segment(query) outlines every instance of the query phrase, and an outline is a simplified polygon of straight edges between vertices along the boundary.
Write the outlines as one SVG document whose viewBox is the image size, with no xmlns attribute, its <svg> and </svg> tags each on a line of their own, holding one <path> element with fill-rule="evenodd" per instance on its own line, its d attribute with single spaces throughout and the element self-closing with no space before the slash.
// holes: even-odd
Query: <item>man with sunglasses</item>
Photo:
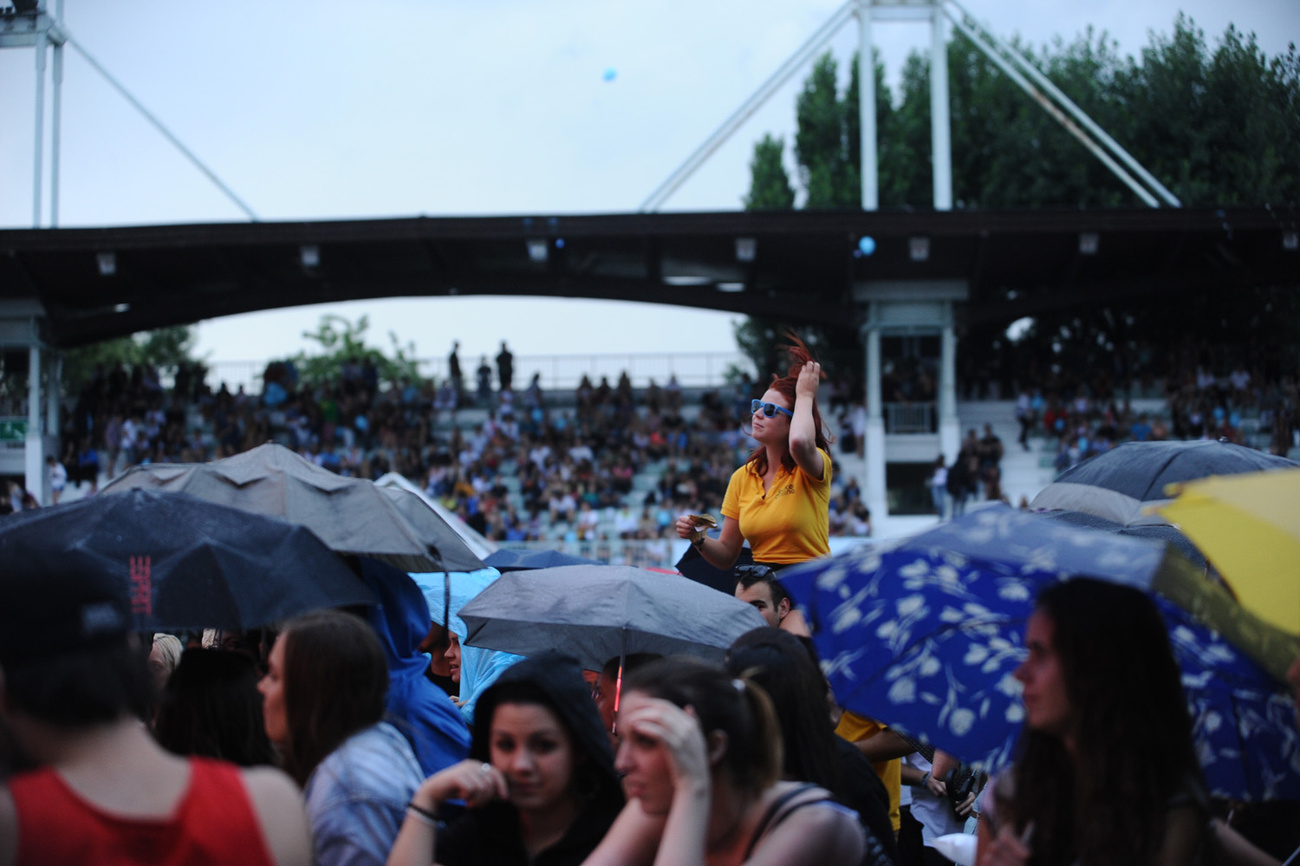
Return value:
<svg viewBox="0 0 1300 866">
<path fill-rule="evenodd" d="M 723 571 L 733 566 L 745 541 L 749 542 L 755 562 L 777 569 L 829 554 L 829 506 L 832 465 L 829 444 L 816 400 L 822 372 L 802 342 L 794 339 L 788 348 L 792 364 L 786 376 L 775 379 L 761 398 L 751 403 L 751 435 L 759 444 L 745 463 L 732 474 L 721 510 L 724 518 L 719 536 L 713 539 L 689 514 L 679 518 L 675 527 L 680 538 L 690 539 L 704 559 Z M 791 615 L 782 620 L 782 628 L 807 632 L 802 616 Z"/>
</svg>

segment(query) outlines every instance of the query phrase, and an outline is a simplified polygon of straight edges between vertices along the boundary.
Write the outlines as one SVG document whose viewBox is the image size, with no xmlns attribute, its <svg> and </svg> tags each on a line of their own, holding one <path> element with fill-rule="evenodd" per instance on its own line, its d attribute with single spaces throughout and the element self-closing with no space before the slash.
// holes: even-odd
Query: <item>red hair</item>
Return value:
<svg viewBox="0 0 1300 866">
<path fill-rule="evenodd" d="M 805 365 L 815 360 L 805 343 L 792 331 L 787 330 L 784 336 L 788 342 L 778 345 L 778 349 L 786 351 L 791 365 L 785 376 L 780 377 L 774 372 L 768 390 L 775 390 L 788 400 L 792 411 L 796 402 L 796 386 L 800 373 Z M 815 432 L 815 446 L 829 454 L 832 440 L 824 431 L 818 404 L 815 395 L 811 409 Z M 747 458 L 746 464 L 761 477 L 768 469 L 765 446 L 761 445 Z M 793 471 L 796 464 L 788 450 L 781 463 L 789 471 Z M 824 371 L 820 375 L 826 377 Z"/>
</svg>

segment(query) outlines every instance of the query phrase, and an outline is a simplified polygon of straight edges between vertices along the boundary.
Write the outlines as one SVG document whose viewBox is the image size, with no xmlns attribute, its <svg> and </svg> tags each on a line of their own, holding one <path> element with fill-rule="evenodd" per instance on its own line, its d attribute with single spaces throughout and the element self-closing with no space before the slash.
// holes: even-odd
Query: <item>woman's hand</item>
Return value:
<svg viewBox="0 0 1300 866">
<path fill-rule="evenodd" d="M 416 805 L 430 812 L 435 812 L 440 804 L 451 799 L 461 799 L 470 807 L 481 806 L 495 799 L 506 799 L 508 790 L 504 776 L 488 763 L 472 760 L 465 760 L 441 771 L 426 779 L 417 790 L 411 801 Z"/>
<path fill-rule="evenodd" d="M 810 361 L 801 367 L 796 384 L 795 392 L 797 401 L 806 399 L 810 400 L 815 397 L 819 386 L 821 375 L 821 365 L 816 362 Z"/>
<path fill-rule="evenodd" d="M 668 753 L 674 791 L 708 792 L 711 787 L 711 775 L 707 744 L 698 720 L 690 709 L 684 710 L 663 699 L 648 699 L 625 718 L 620 717 L 620 726 L 626 734 L 644 737 L 660 744 Z"/>
<path fill-rule="evenodd" d="M 692 539 L 697 531 L 697 527 L 694 522 L 690 514 L 682 514 L 677 520 L 675 524 L 675 529 L 679 538 L 686 539 Z"/>
</svg>

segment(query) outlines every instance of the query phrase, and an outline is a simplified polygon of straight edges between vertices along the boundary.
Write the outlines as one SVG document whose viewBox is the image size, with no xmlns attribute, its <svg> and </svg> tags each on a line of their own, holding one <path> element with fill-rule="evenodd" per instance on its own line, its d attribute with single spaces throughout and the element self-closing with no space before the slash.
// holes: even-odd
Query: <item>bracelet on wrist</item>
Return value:
<svg viewBox="0 0 1300 866">
<path fill-rule="evenodd" d="M 432 827 L 436 828 L 438 824 L 438 817 L 434 812 L 424 808 L 411 801 L 406 805 L 406 809 L 412 813 L 420 822 Z"/>
<path fill-rule="evenodd" d="M 932 775 L 931 771 L 926 771 L 922 779 L 921 784 L 922 787 L 927 787 Z"/>
</svg>

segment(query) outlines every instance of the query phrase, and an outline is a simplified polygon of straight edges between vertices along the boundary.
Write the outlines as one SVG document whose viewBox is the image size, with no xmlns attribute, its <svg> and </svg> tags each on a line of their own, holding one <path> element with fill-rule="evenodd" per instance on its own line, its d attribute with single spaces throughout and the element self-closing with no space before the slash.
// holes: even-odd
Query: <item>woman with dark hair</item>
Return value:
<svg viewBox="0 0 1300 866">
<path fill-rule="evenodd" d="M 849 742 L 833 734 L 826 682 L 800 638 L 778 629 L 761 626 L 737 638 L 727 653 L 726 670 L 734 676 L 743 676 L 758 684 L 770 697 L 780 729 L 783 755 L 782 779 L 813 783 L 831 792 L 837 801 L 856 811 L 867 834 L 865 864 L 893 864 L 897 859 L 897 850 L 890 821 L 888 792 L 866 758 Z"/>
<path fill-rule="evenodd" d="M 259 675 L 255 663 L 242 653 L 197 648 L 184 651 L 163 693 L 155 722 L 155 737 L 164 748 L 176 755 L 198 755 L 226 760 L 241 766 L 275 765 L 275 752 L 266 734 L 258 685 Z"/>
<path fill-rule="evenodd" d="M 427 866 L 433 861 L 450 866 L 474 864 L 556 866 L 582 863 L 605 835 L 623 804 L 607 736 L 576 661 L 553 652 L 519 662 L 506 670 L 479 698 L 469 759 L 427 778 L 410 800 L 404 825 L 388 862 L 392 866 Z M 448 801 L 463 800 L 469 808 L 440 827 Z"/>
<path fill-rule="evenodd" d="M 1136 864 L 1182 864 L 1198 862 L 1209 815 L 1179 672 L 1161 616 L 1153 602 L 1137 589 L 1078 577 L 1044 589 L 1027 624 L 1025 643 L 1030 655 L 1014 674 L 1024 685 L 1025 722 L 1014 766 L 984 791 L 978 864 L 1079 864 L 1085 866 Z"/>
<path fill-rule="evenodd" d="M 384 863 L 401 824 L 405 806 L 422 779 L 419 766 L 409 743 L 397 729 L 382 721 L 388 682 L 386 657 L 374 632 L 360 617 L 337 611 L 320 611 L 287 622 L 268 657 L 268 673 L 260 683 L 266 734 L 280 750 L 285 767 L 302 787 L 318 865 Z"/>
<path fill-rule="evenodd" d="M 736 561 L 744 541 L 748 541 L 756 562 L 780 568 L 829 554 L 829 505 L 832 470 L 830 447 L 816 399 L 822 370 L 803 343 L 791 335 L 788 349 L 791 365 L 785 377 L 776 376 L 761 399 L 752 401 L 752 436 L 759 444 L 746 462 L 732 474 L 721 509 L 724 519 L 719 537 L 710 539 L 690 515 L 682 515 L 675 524 L 678 536 L 689 539 L 706 561 L 720 569 L 730 569 Z M 804 621 L 799 616 L 796 621 L 781 626 L 796 631 Z"/>
<path fill-rule="evenodd" d="M 591 866 L 621 866 L 652 861 L 660 866 L 692 866 L 706 862 L 718 866 L 746 863 L 791 866 L 858 863 L 863 856 L 863 835 L 855 814 L 831 800 L 829 792 L 814 785 L 778 781 L 782 767 L 780 733 L 768 696 L 755 684 L 693 659 L 680 658 L 651 663 L 629 675 L 620 712 L 621 743 L 616 762 L 629 800 L 612 829 L 588 862 Z"/>
</svg>

